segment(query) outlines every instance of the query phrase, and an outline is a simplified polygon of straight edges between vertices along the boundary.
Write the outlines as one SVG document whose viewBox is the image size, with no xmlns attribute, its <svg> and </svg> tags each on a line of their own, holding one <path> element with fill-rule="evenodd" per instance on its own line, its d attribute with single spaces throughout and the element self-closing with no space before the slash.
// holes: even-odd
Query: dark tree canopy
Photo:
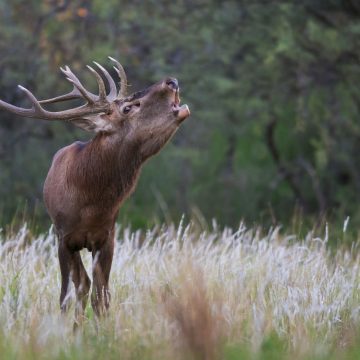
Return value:
<svg viewBox="0 0 360 360">
<path fill-rule="evenodd" d="M 57 68 L 66 64 L 71 65 L 84 82 L 96 89 L 96 84 L 84 66 L 94 60 L 111 67 L 106 61 L 108 55 L 116 57 L 124 64 L 133 89 L 139 89 L 167 75 L 175 75 L 180 81 L 183 99 L 191 106 L 192 116 L 162 153 L 146 165 L 136 192 L 122 210 L 121 219 L 141 225 L 160 219 L 176 219 L 183 213 L 217 219 L 223 223 L 234 225 L 242 218 L 252 221 L 289 221 L 297 209 L 308 215 L 330 214 L 342 218 L 349 215 L 360 224 L 360 85 L 360 4 L 354 0 L 318 0 L 298 2 L 278 1 L 137 1 L 101 0 L 69 1 L 65 0 L 29 1 L 0 1 L 0 98 L 11 103 L 24 106 L 26 101 L 16 85 L 21 83 L 40 98 L 55 96 L 71 89 Z M 0 204 L 3 222 L 8 222 L 25 202 L 33 209 L 41 200 L 42 183 L 53 155 L 57 149 L 78 139 L 87 139 L 89 135 L 67 125 L 18 118 L 1 110 L 0 117 Z M 41 205 L 37 212 L 38 219 L 47 219 Z"/>
</svg>

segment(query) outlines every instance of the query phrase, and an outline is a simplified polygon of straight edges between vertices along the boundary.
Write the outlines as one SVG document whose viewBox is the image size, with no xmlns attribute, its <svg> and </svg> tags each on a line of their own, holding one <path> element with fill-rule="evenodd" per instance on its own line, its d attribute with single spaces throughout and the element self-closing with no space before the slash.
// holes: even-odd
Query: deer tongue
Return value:
<svg viewBox="0 0 360 360">
<path fill-rule="evenodd" d="M 174 104 L 177 106 L 179 106 L 180 102 L 179 92 L 178 88 L 175 93 L 175 99 Z"/>
</svg>

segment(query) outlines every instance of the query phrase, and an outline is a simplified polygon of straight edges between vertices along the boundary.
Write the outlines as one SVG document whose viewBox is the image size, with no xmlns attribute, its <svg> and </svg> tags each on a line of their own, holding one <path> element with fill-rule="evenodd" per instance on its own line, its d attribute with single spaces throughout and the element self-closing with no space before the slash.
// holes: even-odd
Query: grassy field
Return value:
<svg viewBox="0 0 360 360">
<path fill-rule="evenodd" d="M 112 297 L 111 309 L 107 317 L 97 322 L 89 305 L 86 312 L 87 317 L 81 329 L 73 333 L 73 307 L 67 317 L 60 316 L 58 301 L 60 285 L 56 240 L 53 232 L 32 238 L 25 225 L 16 235 L 0 240 L 0 356 L 1 360 L 16 359 L 186 359 L 360 359 L 360 258 L 357 243 L 350 248 L 327 249 L 327 233 L 323 239 L 313 237 L 311 233 L 304 239 L 297 239 L 294 235 L 282 234 L 277 227 L 267 233 L 240 225 L 239 230 L 217 229 L 202 233 L 191 226 L 180 225 L 179 227 L 166 227 L 145 232 L 118 231 L 116 248 L 110 282 Z M 82 255 L 89 273 L 91 268 L 91 256 L 86 250 Z"/>
</svg>

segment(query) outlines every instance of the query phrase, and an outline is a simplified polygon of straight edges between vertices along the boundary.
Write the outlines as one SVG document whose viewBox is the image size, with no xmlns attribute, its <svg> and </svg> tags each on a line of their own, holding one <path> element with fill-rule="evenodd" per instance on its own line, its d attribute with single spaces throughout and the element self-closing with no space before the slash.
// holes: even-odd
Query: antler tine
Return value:
<svg viewBox="0 0 360 360">
<path fill-rule="evenodd" d="M 127 79 L 125 71 L 122 65 L 115 59 L 109 56 L 108 58 L 116 64 L 114 67 L 120 79 L 120 89 L 118 95 L 118 99 L 120 99 L 126 97 L 127 88 L 128 84 L 127 83 Z"/>
<path fill-rule="evenodd" d="M 77 77 L 76 77 L 68 66 L 65 66 L 65 69 L 61 68 L 59 69 L 66 75 L 66 79 L 73 84 L 75 88 L 77 88 L 83 97 L 89 104 L 93 104 L 97 99 L 97 97 L 93 94 L 86 90 Z"/>
<path fill-rule="evenodd" d="M 82 95 L 78 89 L 74 86 L 72 91 L 66 94 L 55 97 L 50 99 L 40 100 L 39 103 L 42 104 L 46 104 L 64 101 L 69 100 L 77 99 L 78 98 L 82 98 Z"/>
<path fill-rule="evenodd" d="M 87 65 L 87 67 L 95 76 L 98 84 L 99 92 L 99 100 L 101 101 L 105 101 L 106 99 L 106 90 L 104 82 L 101 77 L 91 66 Z"/>
<path fill-rule="evenodd" d="M 98 63 L 94 61 L 94 64 L 99 68 L 106 78 L 108 82 L 110 89 L 110 91 L 108 95 L 107 94 L 107 99 L 111 101 L 115 100 L 117 95 L 117 90 L 116 85 L 113 79 L 106 69 Z"/>
<path fill-rule="evenodd" d="M 29 90 L 24 87 L 20 85 L 17 86 L 26 94 L 26 95 L 31 102 L 32 104 L 32 108 L 35 112 L 37 114 L 43 114 L 44 110 L 39 103 L 39 102 L 36 98 Z"/>
<path fill-rule="evenodd" d="M 20 85 L 18 85 L 19 89 L 20 89 L 24 92 L 31 102 L 32 103 L 32 107 L 28 109 L 18 107 L 5 102 L 1 100 L 0 101 L 0 108 L 2 108 L 21 116 L 27 116 L 31 117 L 34 116 L 34 117 L 43 115 L 44 111 L 45 111 L 41 106 L 38 101 L 35 97 L 29 90 L 24 87 Z"/>
</svg>

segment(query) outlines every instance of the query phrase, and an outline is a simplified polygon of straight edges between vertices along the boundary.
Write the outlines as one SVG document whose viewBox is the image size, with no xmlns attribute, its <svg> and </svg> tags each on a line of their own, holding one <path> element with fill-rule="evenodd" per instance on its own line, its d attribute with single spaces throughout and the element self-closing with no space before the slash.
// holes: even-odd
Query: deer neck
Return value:
<svg viewBox="0 0 360 360">
<path fill-rule="evenodd" d="M 100 133 L 87 144 L 83 158 L 86 163 L 81 164 L 80 172 L 86 168 L 84 173 L 83 179 L 86 184 L 87 188 L 97 189 L 97 193 L 102 196 L 106 193 L 110 193 L 114 198 L 125 198 L 132 192 L 139 174 L 142 163 L 137 153 L 136 149 L 126 138 L 115 135 L 109 135 Z M 87 159 L 91 159 L 90 163 Z"/>
</svg>

